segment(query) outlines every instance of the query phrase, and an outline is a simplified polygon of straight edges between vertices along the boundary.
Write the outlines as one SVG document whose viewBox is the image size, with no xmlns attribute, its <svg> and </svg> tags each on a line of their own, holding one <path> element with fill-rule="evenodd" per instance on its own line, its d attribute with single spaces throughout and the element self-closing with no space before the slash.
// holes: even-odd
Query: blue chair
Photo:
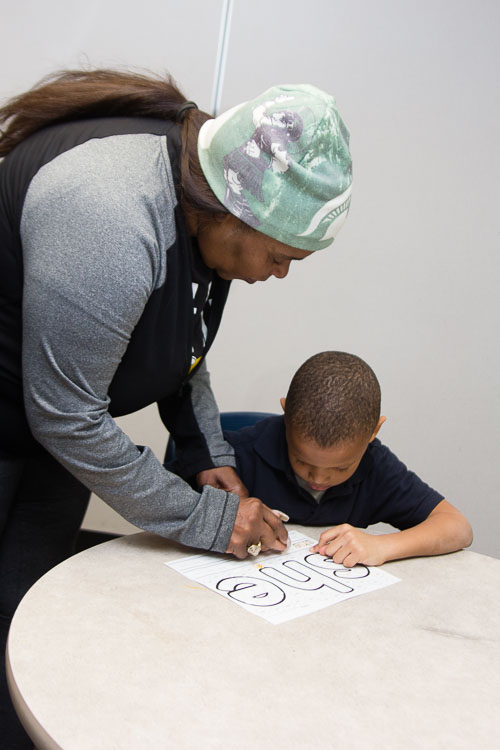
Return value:
<svg viewBox="0 0 500 750">
<path fill-rule="evenodd" d="M 250 426 L 261 420 L 271 416 L 276 416 L 275 414 L 264 412 L 242 411 L 230 411 L 228 412 L 221 412 L 220 417 L 221 427 L 223 431 L 228 430 L 237 430 L 243 427 Z M 165 454 L 164 463 L 166 464 L 175 459 L 175 444 L 173 438 L 169 437 Z"/>
</svg>

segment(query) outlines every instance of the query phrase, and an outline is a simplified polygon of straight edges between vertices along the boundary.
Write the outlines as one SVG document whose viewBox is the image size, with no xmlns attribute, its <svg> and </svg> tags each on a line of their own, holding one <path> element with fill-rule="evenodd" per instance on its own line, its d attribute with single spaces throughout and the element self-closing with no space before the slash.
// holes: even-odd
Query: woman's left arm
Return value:
<svg viewBox="0 0 500 750">
<path fill-rule="evenodd" d="M 221 428 L 219 410 L 210 383 L 210 376 L 204 359 L 192 377 L 183 387 L 179 393 L 164 399 L 158 404 L 161 418 L 175 441 L 176 459 L 176 469 L 180 475 L 187 479 L 198 475 L 198 485 L 208 484 L 231 491 L 241 496 L 242 483 L 238 479 L 235 470 L 236 462 L 233 448 L 224 440 Z M 232 486 L 239 487 L 240 491 L 233 490 Z M 207 481 L 210 475 L 212 481 Z"/>
</svg>

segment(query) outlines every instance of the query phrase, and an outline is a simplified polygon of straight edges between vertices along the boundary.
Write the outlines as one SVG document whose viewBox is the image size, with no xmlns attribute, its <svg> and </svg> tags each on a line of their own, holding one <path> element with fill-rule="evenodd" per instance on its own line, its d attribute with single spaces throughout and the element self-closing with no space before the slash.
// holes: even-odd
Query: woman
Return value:
<svg viewBox="0 0 500 750">
<path fill-rule="evenodd" d="M 277 516 L 256 498 L 250 498 L 235 472 L 233 452 L 223 439 L 204 360 L 217 331 L 231 281 L 238 278 L 250 283 L 287 275 L 290 263 L 330 244 L 347 213 L 350 198 L 351 168 L 347 134 L 332 97 L 310 86 L 279 86 L 213 120 L 185 98 L 172 81 L 107 70 L 63 72 L 9 102 L 0 112 L 5 127 L 0 144 L 0 299 L 0 556 L 2 647 L 15 606 L 34 581 L 70 553 L 92 490 L 134 525 L 188 545 L 245 557 L 251 544 L 282 551 L 288 536 Z M 112 419 L 139 409 L 156 401 L 163 421 L 174 437 L 184 473 L 197 479 L 199 492 L 165 470 L 148 447 L 135 446 Z"/>
</svg>

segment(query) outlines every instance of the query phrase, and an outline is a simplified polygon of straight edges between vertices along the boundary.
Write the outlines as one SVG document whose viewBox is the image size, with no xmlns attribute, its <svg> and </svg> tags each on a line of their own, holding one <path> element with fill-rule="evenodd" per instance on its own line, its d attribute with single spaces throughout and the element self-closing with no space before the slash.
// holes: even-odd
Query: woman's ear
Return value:
<svg viewBox="0 0 500 750">
<path fill-rule="evenodd" d="M 198 236 L 199 231 L 204 229 L 212 223 L 220 224 L 235 218 L 228 212 L 221 211 L 217 213 L 197 210 L 189 208 L 187 205 L 184 209 L 184 213 L 188 230 L 191 236 Z"/>
<path fill-rule="evenodd" d="M 285 411 L 286 400 L 285 397 L 282 397 L 280 400 L 280 402 L 283 412 Z"/>
</svg>

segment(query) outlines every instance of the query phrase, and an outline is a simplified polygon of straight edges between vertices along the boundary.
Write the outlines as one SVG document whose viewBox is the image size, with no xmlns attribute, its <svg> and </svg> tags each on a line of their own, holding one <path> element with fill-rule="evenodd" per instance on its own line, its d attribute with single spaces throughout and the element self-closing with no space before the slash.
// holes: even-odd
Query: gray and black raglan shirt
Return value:
<svg viewBox="0 0 500 750">
<path fill-rule="evenodd" d="M 224 551 L 232 531 L 238 503 L 236 496 L 207 486 L 200 493 L 166 470 L 148 447 L 135 446 L 112 419 L 157 401 L 164 423 L 174 436 L 186 475 L 214 466 L 235 465 L 233 452 L 222 436 L 204 357 L 217 331 L 229 285 L 204 266 L 195 243 L 188 235 L 176 197 L 180 140 L 177 124 L 145 119 L 113 118 L 61 124 L 43 130 L 23 142 L 0 163 L 0 292 L 2 303 L 0 318 L 0 450 L 4 456 L 21 455 L 32 436 L 75 476 L 123 516 L 141 528 L 195 547 Z M 22 324 L 22 365 L 20 341 Z"/>
</svg>

